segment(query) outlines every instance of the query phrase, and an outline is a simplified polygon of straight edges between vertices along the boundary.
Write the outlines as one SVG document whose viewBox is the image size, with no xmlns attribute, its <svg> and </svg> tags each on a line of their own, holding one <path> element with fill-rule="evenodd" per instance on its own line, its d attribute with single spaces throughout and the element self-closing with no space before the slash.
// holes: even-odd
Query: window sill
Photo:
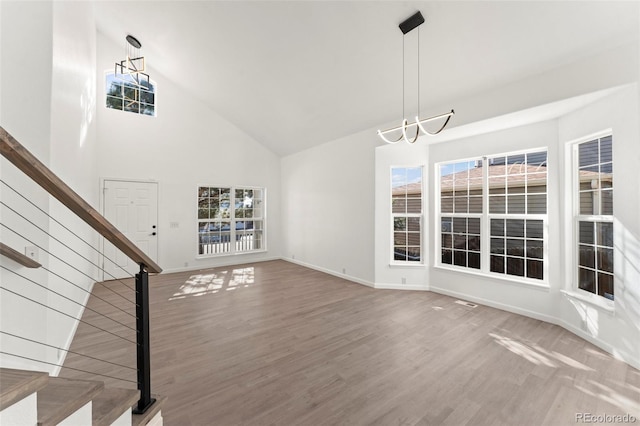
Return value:
<svg viewBox="0 0 640 426">
<path fill-rule="evenodd" d="M 247 251 L 243 252 L 229 253 L 223 253 L 211 254 L 197 255 L 196 254 L 195 259 L 199 260 L 200 259 L 208 259 L 221 257 L 225 257 L 245 255 L 260 253 L 265 253 L 269 250 L 265 249 L 261 249 L 259 250 Z"/>
<path fill-rule="evenodd" d="M 456 272 L 475 276 L 479 276 L 484 278 L 497 280 L 507 282 L 505 283 L 520 285 L 546 291 L 550 289 L 548 282 L 544 281 L 523 279 L 518 279 L 517 277 L 504 274 L 488 273 L 468 268 L 460 268 L 452 266 L 447 266 L 439 264 L 434 266 L 434 269 Z"/>
<path fill-rule="evenodd" d="M 576 299 L 582 302 L 584 302 L 601 309 L 611 314 L 615 313 L 614 301 L 609 300 L 599 296 L 587 294 L 582 294 L 582 292 L 575 291 L 561 290 L 561 291 L 567 298 L 572 299 Z"/>
<path fill-rule="evenodd" d="M 389 262 L 389 267 L 394 268 L 424 268 L 425 266 L 426 265 L 422 262 L 402 263 L 395 263 L 391 262 L 390 264 Z"/>
</svg>

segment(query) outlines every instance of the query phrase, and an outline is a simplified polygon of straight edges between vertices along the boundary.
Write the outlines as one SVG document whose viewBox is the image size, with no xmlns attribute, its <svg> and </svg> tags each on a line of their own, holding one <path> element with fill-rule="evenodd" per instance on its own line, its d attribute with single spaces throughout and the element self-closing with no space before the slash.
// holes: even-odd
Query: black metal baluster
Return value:
<svg viewBox="0 0 640 426">
<path fill-rule="evenodd" d="M 136 299 L 136 306 L 137 362 L 138 389 L 140 390 L 140 398 L 135 409 L 133 411 L 134 414 L 142 414 L 155 402 L 155 398 L 151 398 L 150 373 L 150 354 L 149 309 L 148 273 L 144 264 L 140 264 L 140 271 L 135 277 Z"/>
</svg>

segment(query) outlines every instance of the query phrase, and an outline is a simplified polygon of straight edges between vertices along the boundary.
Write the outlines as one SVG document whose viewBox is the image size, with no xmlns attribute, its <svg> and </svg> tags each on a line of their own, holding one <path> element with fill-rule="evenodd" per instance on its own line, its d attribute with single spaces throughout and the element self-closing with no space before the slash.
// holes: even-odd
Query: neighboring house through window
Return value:
<svg viewBox="0 0 640 426">
<path fill-rule="evenodd" d="M 440 183 L 440 264 L 471 269 L 529 279 L 544 280 L 545 235 L 547 221 L 547 151 L 535 151 L 492 156 L 439 164 Z"/>
<path fill-rule="evenodd" d="M 440 165 L 440 205 L 441 263 L 475 269 L 481 269 L 481 221 L 483 210 L 483 189 L 482 158 Z"/>
<path fill-rule="evenodd" d="M 391 201 L 392 219 L 392 263 L 422 263 L 422 167 L 392 167 L 391 171 L 392 187 Z"/>
<path fill-rule="evenodd" d="M 575 143 L 573 149 L 575 182 L 573 191 L 575 208 L 574 223 L 576 232 L 577 260 L 577 285 L 578 289 L 612 300 L 614 296 L 614 239 L 613 206 L 613 173 L 612 140 L 611 133 L 606 135 Z"/>
<path fill-rule="evenodd" d="M 488 171 L 490 238 L 490 271 L 492 272 L 541 280 L 544 278 L 544 232 L 547 209 L 547 151 L 540 151 L 510 155 L 491 157 L 486 160 Z"/>
</svg>

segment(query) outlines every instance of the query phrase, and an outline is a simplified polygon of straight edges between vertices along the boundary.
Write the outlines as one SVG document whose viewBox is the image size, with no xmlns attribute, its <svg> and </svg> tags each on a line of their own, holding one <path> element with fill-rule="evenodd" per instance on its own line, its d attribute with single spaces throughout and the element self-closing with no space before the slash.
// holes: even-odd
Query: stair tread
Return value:
<svg viewBox="0 0 640 426">
<path fill-rule="evenodd" d="M 136 403 L 139 398 L 139 394 L 138 390 L 118 388 L 105 388 L 98 396 L 93 399 L 92 408 L 92 422 L 93 426 L 110 425 L 122 415 L 126 411 L 130 412 L 132 406 Z"/>
<path fill-rule="evenodd" d="M 3 410 L 33 393 L 38 391 L 46 386 L 50 376 L 45 372 L 0 368 L 0 410 Z"/>
<path fill-rule="evenodd" d="M 132 414 L 132 426 L 142 426 L 147 424 L 161 409 L 167 398 L 166 396 L 153 395 L 151 396 L 157 400 L 144 414 Z"/>
<path fill-rule="evenodd" d="M 95 398 L 104 389 L 104 384 L 100 382 L 67 379 L 55 377 L 50 377 L 48 385 L 38 392 L 37 402 L 38 412 L 38 425 L 41 426 L 57 424 Z"/>
</svg>

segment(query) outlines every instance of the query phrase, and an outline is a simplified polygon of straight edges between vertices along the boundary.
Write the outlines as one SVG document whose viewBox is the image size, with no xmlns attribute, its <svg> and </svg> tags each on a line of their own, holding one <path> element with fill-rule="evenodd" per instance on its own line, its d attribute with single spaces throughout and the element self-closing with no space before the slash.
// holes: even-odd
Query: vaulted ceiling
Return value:
<svg viewBox="0 0 640 426">
<path fill-rule="evenodd" d="M 95 2 L 98 30 L 118 43 L 124 43 L 125 34 L 132 34 L 139 38 L 150 66 L 209 105 L 222 116 L 279 155 L 286 155 L 366 129 L 385 125 L 399 120 L 402 113 L 402 86 L 403 64 L 410 70 L 417 68 L 417 36 L 415 32 L 407 34 L 407 50 L 403 61 L 403 37 L 397 25 L 419 9 L 427 20 L 420 28 L 420 99 L 422 109 L 437 106 L 454 107 L 453 101 L 540 73 L 585 57 L 638 39 L 640 15 L 639 2 L 591 1 L 471 1 L 425 2 L 407 1 L 170 1 L 108 2 Z M 415 104 L 417 71 L 405 71 L 407 103 Z"/>
</svg>

